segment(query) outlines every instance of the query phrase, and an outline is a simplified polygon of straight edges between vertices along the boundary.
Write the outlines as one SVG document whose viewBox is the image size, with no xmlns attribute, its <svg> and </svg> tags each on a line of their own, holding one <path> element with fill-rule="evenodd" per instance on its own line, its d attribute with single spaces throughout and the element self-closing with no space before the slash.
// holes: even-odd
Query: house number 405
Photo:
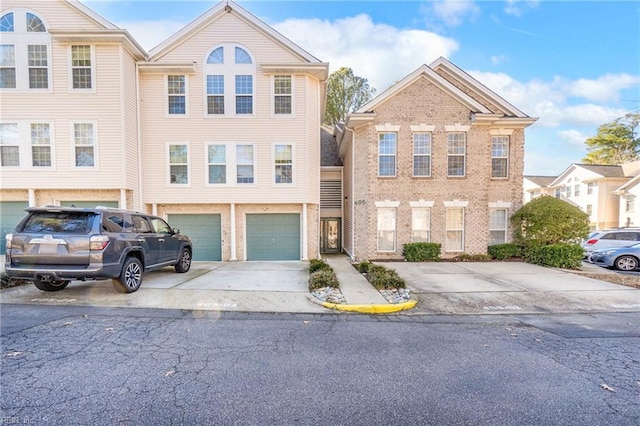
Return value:
<svg viewBox="0 0 640 426">
<path fill-rule="evenodd" d="M 362 205 L 366 204 L 366 200 L 357 200 L 353 203 L 356 205 Z"/>
</svg>

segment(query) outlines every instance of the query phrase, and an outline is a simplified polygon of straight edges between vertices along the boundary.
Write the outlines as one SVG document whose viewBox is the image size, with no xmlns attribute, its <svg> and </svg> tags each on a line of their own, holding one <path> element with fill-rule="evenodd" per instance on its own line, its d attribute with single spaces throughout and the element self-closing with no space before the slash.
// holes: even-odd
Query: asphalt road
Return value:
<svg viewBox="0 0 640 426">
<path fill-rule="evenodd" d="M 418 425 L 640 425 L 640 313 L 576 315 L 488 316 L 370 316 L 346 314 L 252 314 L 162 310 L 2 304 L 1 313 L 1 424 L 60 425 L 194 425 L 198 424 L 323 425 Z"/>
</svg>

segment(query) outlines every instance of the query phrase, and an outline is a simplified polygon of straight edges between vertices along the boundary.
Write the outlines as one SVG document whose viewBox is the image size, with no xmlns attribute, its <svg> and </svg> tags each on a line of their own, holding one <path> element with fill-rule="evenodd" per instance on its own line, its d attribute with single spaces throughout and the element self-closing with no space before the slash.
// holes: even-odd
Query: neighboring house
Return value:
<svg viewBox="0 0 640 426">
<path fill-rule="evenodd" d="M 623 187 L 635 176 L 640 172 L 640 161 L 618 165 L 572 164 L 552 182 L 548 186 L 553 196 L 574 204 L 589 215 L 590 225 L 591 230 L 602 230 L 627 225 L 627 219 L 622 220 L 621 202 L 618 190 Z M 627 209 L 625 205 L 625 214 Z"/>
<path fill-rule="evenodd" d="M 4 254 L 6 233 L 11 231 L 28 206 L 51 204 L 60 205 L 103 205 L 141 209 L 140 156 L 136 64 L 146 59 L 146 53 L 126 31 L 118 28 L 78 2 L 3 0 L 0 6 L 0 225 L 1 231 L 0 252 Z"/>
<path fill-rule="evenodd" d="M 549 186 L 558 176 L 542 176 L 524 175 L 523 182 L 523 200 L 525 204 L 535 198 L 539 197 L 543 195 L 553 195 L 553 193 L 549 187 Z"/>
<path fill-rule="evenodd" d="M 147 54 L 125 30 L 119 29 L 76 1 L 3 1 L 0 12 L 0 91 L 3 106 L 0 127 L 0 207 L 3 235 L 14 226 L 26 206 L 47 204 L 106 205 L 146 211 L 163 217 L 194 239 L 194 260 L 306 259 L 319 257 L 321 174 L 321 128 L 328 66 L 231 1 L 222 1 Z M 342 176 L 340 167 L 326 166 L 327 182 Z M 338 204 L 326 214 L 340 216 Z"/>
<path fill-rule="evenodd" d="M 640 173 L 636 172 L 636 176 L 615 190 L 614 193 L 619 196 L 619 226 L 624 227 L 640 227 L 640 205 L 638 204 L 640 201 Z"/>
<path fill-rule="evenodd" d="M 348 115 L 346 122 L 335 129 L 344 166 L 343 250 L 356 259 L 401 259 L 403 244 L 423 241 L 441 243 L 444 258 L 463 253 L 471 254 L 486 253 L 488 245 L 508 242 L 511 234 L 508 217 L 522 205 L 524 154 L 524 129 L 535 121 L 443 57 L 428 65 L 423 65 L 354 113 Z"/>
</svg>

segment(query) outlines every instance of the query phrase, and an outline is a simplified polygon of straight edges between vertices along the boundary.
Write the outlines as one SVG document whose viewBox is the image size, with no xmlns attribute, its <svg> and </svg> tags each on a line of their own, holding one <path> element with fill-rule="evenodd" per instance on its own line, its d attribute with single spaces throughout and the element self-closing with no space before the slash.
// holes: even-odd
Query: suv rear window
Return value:
<svg viewBox="0 0 640 426">
<path fill-rule="evenodd" d="M 22 232 L 29 233 L 58 233 L 81 234 L 88 234 L 92 228 L 92 221 L 95 215 L 91 213 L 77 212 L 38 212 L 30 215 L 23 227 Z"/>
</svg>

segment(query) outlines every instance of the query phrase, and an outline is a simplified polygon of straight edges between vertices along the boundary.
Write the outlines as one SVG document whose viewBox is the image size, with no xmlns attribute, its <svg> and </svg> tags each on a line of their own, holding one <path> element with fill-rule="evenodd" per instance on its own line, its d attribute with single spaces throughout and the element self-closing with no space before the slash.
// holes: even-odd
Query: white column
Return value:
<svg viewBox="0 0 640 426">
<path fill-rule="evenodd" d="M 151 214 L 155 216 L 157 216 L 158 212 L 157 205 L 157 203 L 153 203 L 152 206 L 152 210 Z M 166 217 L 165 218 L 166 220 Z"/>
<path fill-rule="evenodd" d="M 308 214 L 307 207 L 307 203 L 303 203 L 302 216 L 302 260 L 308 260 L 308 233 L 307 218 Z"/>
<path fill-rule="evenodd" d="M 235 205 L 233 202 L 230 206 L 230 257 L 229 261 L 237 261 L 236 246 L 236 226 L 235 209 Z"/>
<path fill-rule="evenodd" d="M 36 205 L 35 189 L 28 189 L 28 203 L 29 207 L 35 207 Z"/>
<path fill-rule="evenodd" d="M 128 209 L 130 207 L 127 205 L 127 201 L 126 190 L 124 189 L 120 189 L 120 200 L 119 204 L 120 208 L 124 209 Z"/>
</svg>

